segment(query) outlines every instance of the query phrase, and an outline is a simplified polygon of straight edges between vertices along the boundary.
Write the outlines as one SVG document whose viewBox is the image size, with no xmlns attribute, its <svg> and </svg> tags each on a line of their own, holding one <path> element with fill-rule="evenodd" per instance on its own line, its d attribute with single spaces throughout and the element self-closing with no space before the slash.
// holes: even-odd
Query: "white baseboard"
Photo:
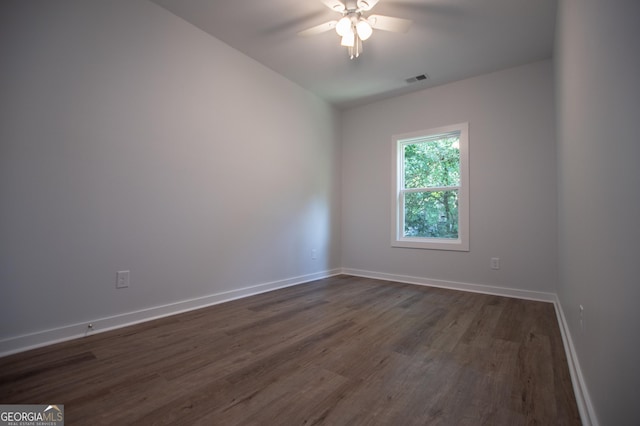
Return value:
<svg viewBox="0 0 640 426">
<path fill-rule="evenodd" d="M 0 340 L 0 357 L 28 350 L 119 328 L 197 309 L 282 288 L 293 286 L 340 274 L 341 269 L 334 269 L 292 278 L 264 283 L 243 288 L 209 295 L 113 316 L 91 320 Z M 93 331 L 88 330 L 87 326 L 89 323 L 93 324 Z"/>
<path fill-rule="evenodd" d="M 600 426 L 596 414 L 590 398 L 577 356 L 569 328 L 560 302 L 556 295 L 554 303 L 567 359 L 575 396 L 582 422 L 584 426 Z"/>
<path fill-rule="evenodd" d="M 344 274 L 369 278 L 385 280 L 419 285 L 457 290 L 478 293 L 495 295 L 522 299 L 549 302 L 553 303 L 556 299 L 556 295 L 552 293 L 541 292 L 476 284 L 441 280 L 377 272 L 347 268 L 341 269 Z"/>
</svg>

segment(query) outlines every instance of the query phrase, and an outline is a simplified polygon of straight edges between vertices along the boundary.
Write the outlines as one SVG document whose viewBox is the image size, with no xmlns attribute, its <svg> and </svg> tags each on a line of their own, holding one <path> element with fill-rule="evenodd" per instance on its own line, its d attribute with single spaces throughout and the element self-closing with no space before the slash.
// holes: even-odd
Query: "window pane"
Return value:
<svg viewBox="0 0 640 426">
<path fill-rule="evenodd" d="M 443 138 L 429 141 L 404 145 L 404 188 L 418 188 L 438 186 L 460 186 L 460 163 L 459 140 L 459 136 L 449 136 Z"/>
<path fill-rule="evenodd" d="M 450 191 L 415 192 L 404 194 L 404 237 L 441 238 L 454 239 L 458 239 L 458 190 Z"/>
</svg>

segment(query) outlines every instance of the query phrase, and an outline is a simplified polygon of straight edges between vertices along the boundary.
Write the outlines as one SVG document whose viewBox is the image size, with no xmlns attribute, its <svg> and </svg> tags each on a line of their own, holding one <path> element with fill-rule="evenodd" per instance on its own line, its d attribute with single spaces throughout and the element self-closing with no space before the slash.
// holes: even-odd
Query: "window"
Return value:
<svg viewBox="0 0 640 426">
<path fill-rule="evenodd" d="M 469 250 L 468 236 L 469 232 L 468 122 L 409 134 L 398 135 L 393 137 L 392 196 L 392 230 L 391 245 L 397 247 L 465 251 Z"/>
</svg>

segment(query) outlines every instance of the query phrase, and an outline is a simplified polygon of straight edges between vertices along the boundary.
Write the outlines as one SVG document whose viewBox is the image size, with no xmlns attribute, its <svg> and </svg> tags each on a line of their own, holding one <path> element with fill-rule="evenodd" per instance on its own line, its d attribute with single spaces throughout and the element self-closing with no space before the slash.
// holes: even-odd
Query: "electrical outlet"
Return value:
<svg viewBox="0 0 640 426">
<path fill-rule="evenodd" d="M 495 270 L 499 270 L 500 268 L 500 258 L 496 257 L 492 258 L 491 257 L 491 261 L 490 265 L 491 269 Z"/>
<path fill-rule="evenodd" d="M 128 288 L 130 284 L 130 271 L 118 271 L 117 274 L 116 284 L 116 288 L 120 289 L 121 288 Z"/>
<path fill-rule="evenodd" d="M 317 258 L 317 253 L 316 249 L 312 249 L 311 252 L 311 258 L 312 260 L 316 260 Z"/>
</svg>

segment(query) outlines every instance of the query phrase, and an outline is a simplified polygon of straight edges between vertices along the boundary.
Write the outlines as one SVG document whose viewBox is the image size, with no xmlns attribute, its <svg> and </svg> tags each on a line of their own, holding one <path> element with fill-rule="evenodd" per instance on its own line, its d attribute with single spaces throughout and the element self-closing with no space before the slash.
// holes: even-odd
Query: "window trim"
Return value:
<svg viewBox="0 0 640 426">
<path fill-rule="evenodd" d="M 391 247 L 398 247 L 440 250 L 469 251 L 469 143 L 468 121 L 451 125 L 428 129 L 415 132 L 393 135 L 392 140 L 392 169 L 391 178 L 392 182 L 391 207 Z M 432 139 L 449 134 L 459 132 L 460 156 L 460 186 L 458 190 L 458 239 L 403 237 L 403 224 L 404 213 L 403 192 L 401 187 L 402 179 L 401 173 L 403 169 L 401 149 L 403 145 L 412 140 L 416 142 L 420 140 Z"/>
</svg>

